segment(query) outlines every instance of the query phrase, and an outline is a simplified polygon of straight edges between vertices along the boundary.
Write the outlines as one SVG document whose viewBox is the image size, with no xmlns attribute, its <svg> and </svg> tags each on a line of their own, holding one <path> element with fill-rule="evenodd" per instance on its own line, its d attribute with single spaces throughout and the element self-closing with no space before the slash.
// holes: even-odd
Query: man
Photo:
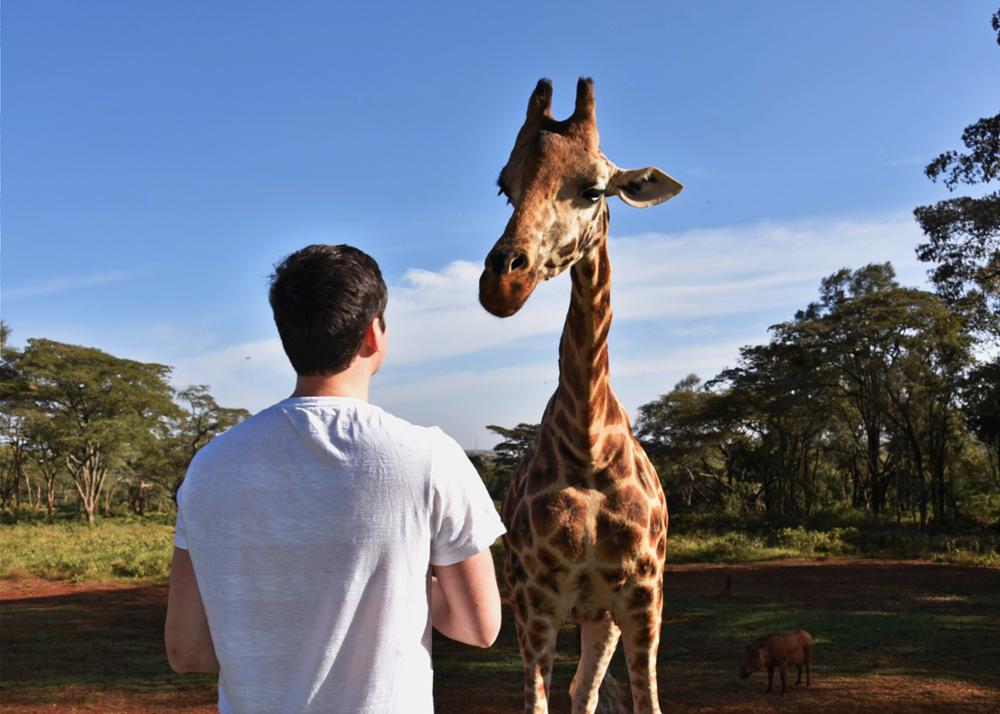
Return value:
<svg viewBox="0 0 1000 714">
<path fill-rule="evenodd" d="M 178 515 L 165 630 L 168 660 L 175 671 L 219 673 L 219 712 L 432 712 L 431 625 L 451 639 L 489 648 L 500 629 L 500 601 L 489 547 L 504 529 L 485 488 L 460 446 L 438 429 L 417 427 L 367 403 L 369 382 L 384 360 L 386 289 L 376 262 L 352 246 L 312 245 L 285 258 L 272 276 L 270 300 L 283 346 L 298 376 L 294 394 L 222 434 L 196 455 L 178 494 Z"/>
</svg>

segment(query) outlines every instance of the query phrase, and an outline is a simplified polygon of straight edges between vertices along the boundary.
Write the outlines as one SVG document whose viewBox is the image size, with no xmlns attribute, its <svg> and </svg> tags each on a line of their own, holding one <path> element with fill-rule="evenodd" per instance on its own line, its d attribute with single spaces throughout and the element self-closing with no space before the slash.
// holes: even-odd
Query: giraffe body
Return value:
<svg viewBox="0 0 1000 714">
<path fill-rule="evenodd" d="M 512 602 L 525 672 L 525 711 L 546 712 L 556 635 L 565 621 L 581 625 L 581 655 L 572 689 L 574 712 L 594 712 L 601 682 L 620 637 L 629 669 L 634 712 L 658 712 L 656 658 L 660 636 L 663 573 L 668 519 L 666 503 L 656 472 L 632 434 L 627 414 L 610 388 L 606 339 L 611 321 L 607 195 L 617 194 L 633 206 L 653 205 L 677 194 L 681 185 L 654 167 L 624 172 L 607 159 L 599 149 L 591 80 L 580 80 L 574 116 L 559 123 L 550 114 L 551 84 L 542 79 L 529 100 L 528 115 L 498 183 L 515 208 L 504 234 L 488 256 L 480 285 L 480 301 L 487 310 L 501 317 L 516 313 L 538 283 L 571 267 L 572 293 L 559 351 L 560 383 L 544 411 L 538 438 L 516 470 L 501 510 L 508 532 L 505 538 L 505 576 Z"/>
</svg>

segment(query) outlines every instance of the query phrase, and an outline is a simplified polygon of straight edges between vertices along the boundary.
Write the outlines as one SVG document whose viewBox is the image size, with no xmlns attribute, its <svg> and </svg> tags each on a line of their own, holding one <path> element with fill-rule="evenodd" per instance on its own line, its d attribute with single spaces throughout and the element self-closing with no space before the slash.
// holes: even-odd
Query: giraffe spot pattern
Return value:
<svg viewBox="0 0 1000 714">
<path fill-rule="evenodd" d="M 527 599 L 533 613 L 541 615 L 554 615 L 555 609 L 551 595 L 547 594 L 537 587 L 530 584 L 527 588 Z"/>
<path fill-rule="evenodd" d="M 596 549 L 599 557 L 605 560 L 614 561 L 630 560 L 636 553 L 643 538 L 643 533 L 641 529 L 613 514 L 606 512 L 599 512 L 596 519 Z"/>
<path fill-rule="evenodd" d="M 609 494 L 606 501 L 606 508 L 618 514 L 625 519 L 641 526 L 645 526 L 649 512 L 648 500 L 640 493 L 638 489 L 624 481 L 621 486 Z"/>
<path fill-rule="evenodd" d="M 634 610 L 647 610 L 654 601 L 653 589 L 645 586 L 637 586 L 633 589 L 629 603 L 630 608 Z"/>
<path fill-rule="evenodd" d="M 614 567 L 612 568 L 603 568 L 598 570 L 603 579 L 609 584 L 614 591 L 619 591 L 624 587 L 628 579 L 628 575 L 623 567 Z"/>
<path fill-rule="evenodd" d="M 584 556 L 584 530 L 587 518 L 587 507 L 585 503 L 564 491 L 543 493 L 537 496 L 531 505 L 531 522 L 535 530 L 535 534 L 541 537 L 550 537 L 555 552 L 572 561 L 579 561 Z M 553 567 L 542 561 L 546 567 Z"/>
</svg>

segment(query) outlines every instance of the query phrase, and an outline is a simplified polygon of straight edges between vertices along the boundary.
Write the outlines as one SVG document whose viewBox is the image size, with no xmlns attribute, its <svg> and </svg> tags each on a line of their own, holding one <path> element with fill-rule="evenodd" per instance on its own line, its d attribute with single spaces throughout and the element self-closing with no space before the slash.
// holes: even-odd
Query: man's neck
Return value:
<svg viewBox="0 0 1000 714">
<path fill-rule="evenodd" d="M 370 375 L 350 369 L 333 375 L 314 375 L 310 376 L 298 375 L 295 389 L 291 397 L 313 397 L 330 396 L 349 397 L 368 402 L 368 387 L 370 380 Z"/>
</svg>

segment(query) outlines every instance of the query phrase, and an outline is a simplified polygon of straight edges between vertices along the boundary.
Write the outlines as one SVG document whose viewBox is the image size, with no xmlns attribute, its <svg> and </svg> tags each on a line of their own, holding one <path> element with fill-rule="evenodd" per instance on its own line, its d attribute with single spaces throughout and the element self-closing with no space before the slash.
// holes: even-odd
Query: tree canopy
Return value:
<svg viewBox="0 0 1000 714">
<path fill-rule="evenodd" d="M 211 438 L 248 415 L 245 410 L 220 408 L 202 385 L 175 392 L 168 382 L 171 369 L 164 365 L 124 359 L 96 349 L 44 339 L 29 339 L 22 351 L 8 346 L 9 328 L 3 326 L 4 347 L 0 364 L 4 377 L 0 391 L 0 433 L 3 461 L 0 495 L 5 505 L 19 502 L 23 491 L 29 501 L 41 505 L 43 484 L 48 513 L 54 511 L 58 481 L 64 479 L 71 485 L 88 522 L 93 525 L 103 497 L 107 513 L 119 484 L 127 485 L 127 504 L 139 513 L 145 509 L 147 489 L 155 486 L 167 493 L 174 492 L 195 452 Z"/>
<path fill-rule="evenodd" d="M 980 196 L 959 196 L 916 208 L 914 215 L 929 240 L 918 245 L 916 251 L 919 260 L 934 264 L 929 275 L 939 294 L 950 304 L 965 313 L 975 329 L 995 337 L 1000 335 L 1000 191 L 992 191 Z M 926 166 L 925 173 L 933 181 L 942 180 L 948 191 L 954 191 L 960 184 L 988 186 L 1000 178 L 1000 114 L 982 118 L 965 128 L 962 134 L 962 142 L 968 152 L 950 150 L 942 153 Z M 992 28 L 1000 34 L 1000 10 L 992 16 Z"/>
</svg>

